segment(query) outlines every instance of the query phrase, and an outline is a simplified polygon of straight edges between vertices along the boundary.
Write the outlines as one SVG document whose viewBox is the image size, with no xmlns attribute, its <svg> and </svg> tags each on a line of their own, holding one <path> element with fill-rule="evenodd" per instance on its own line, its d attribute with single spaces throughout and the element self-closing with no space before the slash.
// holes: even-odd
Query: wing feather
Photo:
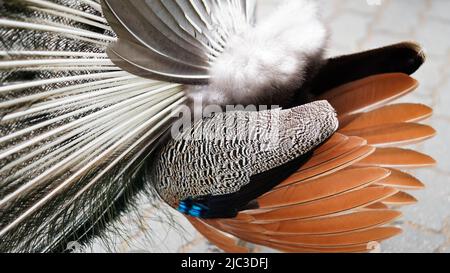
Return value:
<svg viewBox="0 0 450 273">
<path fill-rule="evenodd" d="M 268 235 L 276 234 L 281 235 L 285 235 L 304 234 L 308 235 L 333 234 L 343 233 L 371 228 L 385 225 L 400 217 L 401 213 L 393 210 L 375 210 L 371 211 L 358 211 L 335 216 L 328 216 L 309 219 L 302 219 L 281 221 L 277 221 L 269 223 L 260 223 L 256 222 L 246 223 L 227 220 L 219 220 L 220 224 L 222 224 L 223 228 L 230 228 L 235 231 L 248 231 L 262 233 Z"/>
<path fill-rule="evenodd" d="M 343 85 L 327 92 L 320 97 L 323 99 L 327 99 L 335 108 L 340 116 L 343 116 L 357 112 L 376 108 L 391 101 L 407 94 L 416 89 L 418 85 L 417 81 L 407 75 L 399 73 L 393 73 L 391 74 L 384 74 L 372 76 L 361 80 Z"/>
<path fill-rule="evenodd" d="M 180 1 L 176 0 L 162 1 L 141 1 L 127 2 L 115 0 L 102 0 L 102 5 L 105 16 L 113 29 L 120 39 L 108 50 L 108 54 L 114 63 L 129 72 L 148 78 L 155 78 L 173 82 L 195 84 L 200 83 L 204 84 L 208 82 L 209 78 L 208 72 L 210 64 L 223 52 L 229 38 L 242 28 L 251 24 L 253 14 L 248 12 L 255 3 L 251 2 L 244 5 L 235 1 Z"/>
<path fill-rule="evenodd" d="M 436 164 L 435 160 L 429 156 L 419 152 L 410 149 L 394 148 L 377 148 L 375 152 L 369 156 L 354 165 L 357 166 L 379 166 L 384 167 L 407 168 L 415 168 L 428 167 L 432 166 Z"/>
<path fill-rule="evenodd" d="M 333 196 L 367 186 L 388 177 L 390 173 L 388 170 L 380 168 L 359 168 L 340 171 L 325 177 L 319 178 L 302 183 L 292 184 L 286 187 L 274 190 L 258 199 L 259 208 L 269 208 L 286 206 L 314 201 Z"/>
<path fill-rule="evenodd" d="M 346 116 L 340 119 L 341 128 L 340 131 L 343 132 L 388 124 L 408 122 L 419 122 L 430 117 L 432 114 L 432 110 L 430 107 L 420 104 L 411 104 L 405 103 L 403 104 L 395 104 L 384 106 L 378 109 L 368 112 Z"/>
<path fill-rule="evenodd" d="M 387 124 L 359 129 L 344 131 L 349 136 L 357 136 L 366 140 L 368 144 L 373 145 L 378 147 L 383 146 L 390 146 L 395 145 L 399 146 L 412 144 L 422 142 L 435 136 L 436 132 L 431 126 L 414 123 L 391 123 Z"/>
<path fill-rule="evenodd" d="M 372 250 L 371 243 L 385 240 L 401 233 L 399 228 L 388 226 L 402 214 L 388 208 L 414 204 L 418 201 L 403 190 L 414 190 L 423 188 L 424 184 L 414 177 L 396 168 L 432 166 L 435 162 L 431 157 L 415 151 L 395 146 L 422 142 L 435 135 L 434 129 L 429 126 L 417 123 L 431 117 L 432 109 L 423 105 L 406 103 L 389 105 L 385 104 L 410 92 L 417 87 L 417 82 L 408 75 L 394 73 L 376 75 L 346 84 L 324 93 L 321 97 L 327 99 L 338 111 L 341 129 L 314 151 L 313 157 L 296 172 L 268 193 L 257 199 L 259 207 L 240 213 L 235 219 L 220 219 L 208 222 L 210 226 L 246 241 L 285 252 L 367 252 Z"/>
</svg>

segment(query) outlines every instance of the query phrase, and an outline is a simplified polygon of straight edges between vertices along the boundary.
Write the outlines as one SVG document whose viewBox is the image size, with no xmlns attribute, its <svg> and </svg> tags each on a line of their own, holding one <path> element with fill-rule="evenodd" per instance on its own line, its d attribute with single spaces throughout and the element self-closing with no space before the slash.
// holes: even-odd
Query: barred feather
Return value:
<svg viewBox="0 0 450 273">
<path fill-rule="evenodd" d="M 124 211 L 132 207 L 139 194 L 145 195 L 151 203 L 160 201 L 154 185 L 172 206 L 185 197 L 210 193 L 209 188 L 201 188 L 195 179 L 211 164 L 200 165 L 192 180 L 177 181 L 176 190 L 164 192 L 164 175 L 170 175 L 172 166 L 162 164 L 157 175 L 148 176 L 167 151 L 169 160 L 175 153 L 180 158 L 198 156 L 198 162 L 210 157 L 209 149 L 218 149 L 224 154 L 225 147 L 193 145 L 193 154 L 178 150 L 183 145 L 164 146 L 164 136 L 173 122 L 171 113 L 187 102 L 205 96 L 208 102 L 247 104 L 253 102 L 264 104 L 279 102 L 285 107 L 297 106 L 311 99 L 327 99 L 338 112 L 341 129 L 320 147 L 313 149 L 336 129 L 336 121 L 315 125 L 303 120 L 285 132 L 312 127 L 317 138 L 304 140 L 307 135 L 302 131 L 302 148 L 265 154 L 256 169 L 237 168 L 228 186 L 216 178 L 228 173 L 227 167 L 213 179 L 219 193 L 226 193 L 252 184 L 238 179 L 253 174 L 258 187 L 246 193 L 239 215 L 216 215 L 233 218 L 211 220 L 188 218 L 199 231 L 225 251 L 248 252 L 238 239 L 288 252 L 367 252 L 367 242 L 387 239 L 400 233 L 398 228 L 386 226 L 400 215 L 388 205 L 407 205 L 417 200 L 401 190 L 422 188 L 423 184 L 413 177 L 396 169 L 400 167 L 425 167 L 435 163 L 431 157 L 414 151 L 391 146 L 423 141 L 435 135 L 433 128 L 417 123 L 431 115 L 431 108 L 411 104 L 382 106 L 386 103 L 414 90 L 418 83 L 404 73 L 411 74 L 423 63 L 424 57 L 419 45 L 404 43 L 372 51 L 322 61 L 326 32 L 311 0 L 290 1 L 263 24 L 255 28 L 254 1 L 234 0 L 171 1 L 61 0 L 0 0 L 0 252 L 49 252 L 62 250 L 69 241 L 87 242 L 94 235 L 100 234 Z M 186 88 L 185 84 L 211 84 L 195 88 Z M 243 159 L 239 151 L 248 150 L 240 148 L 232 156 Z M 295 119 L 291 116 L 284 121 L 288 126 Z M 291 16 L 300 9 L 305 16 Z M 401 112 L 394 120 L 385 117 Z M 302 161 L 288 162 L 299 155 Z M 246 41 L 242 49 L 239 41 Z"/>
</svg>

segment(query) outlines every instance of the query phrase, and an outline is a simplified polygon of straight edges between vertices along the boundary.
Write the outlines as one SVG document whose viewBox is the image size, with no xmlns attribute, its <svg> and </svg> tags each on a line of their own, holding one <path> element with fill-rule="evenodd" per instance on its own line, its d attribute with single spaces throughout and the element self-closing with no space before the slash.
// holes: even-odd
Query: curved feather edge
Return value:
<svg viewBox="0 0 450 273">
<path fill-rule="evenodd" d="M 344 85 L 324 94 L 321 98 L 327 98 L 338 110 L 341 127 L 340 131 L 317 149 L 309 163 L 269 193 L 261 197 L 260 209 L 240 213 L 236 219 L 216 220 L 211 226 L 249 242 L 286 252 L 368 252 L 367 243 L 387 239 L 400 233 L 400 229 L 391 227 L 384 228 L 390 234 L 383 238 L 379 237 L 358 245 L 348 246 L 356 241 L 345 241 L 342 245 L 327 239 L 323 243 L 333 247 L 317 246 L 320 241 L 309 241 L 303 236 L 294 237 L 294 233 L 309 234 L 329 231 L 344 232 L 341 220 L 355 218 L 353 222 L 347 223 L 350 228 L 355 221 L 362 225 L 370 223 L 359 216 L 366 213 L 380 213 L 392 206 L 412 205 L 418 201 L 407 193 L 398 190 L 422 189 L 424 184 L 412 176 L 395 168 L 432 166 L 436 163 L 431 157 L 412 150 L 402 149 L 395 146 L 405 141 L 409 143 L 424 141 L 434 135 L 435 131 L 429 126 L 416 124 L 432 115 L 431 108 L 418 104 L 404 104 L 383 105 L 414 90 L 417 86 L 417 82 L 407 75 L 395 73 L 374 76 Z M 340 179 L 332 179 L 343 174 L 374 167 L 387 168 L 385 176 L 358 189 L 352 189 L 333 195 L 329 187 L 320 188 L 320 181 L 326 181 L 334 187 L 338 187 Z M 363 156 L 355 156 L 345 168 L 339 168 L 336 159 L 347 153 L 360 149 L 367 144 L 384 144 L 388 148 L 374 148 Z M 332 205 L 334 201 L 351 197 L 345 201 L 346 205 L 352 197 L 367 198 L 374 188 L 379 190 L 386 189 L 386 195 L 382 194 L 367 203 L 354 199 L 354 206 L 338 209 L 342 202 L 337 202 L 336 206 Z M 307 188 L 313 187 L 317 181 L 317 193 L 311 193 L 311 198 L 303 199 L 299 197 L 308 193 Z M 379 226 L 386 225 L 401 214 L 397 211 L 391 211 L 395 216 L 384 222 L 380 222 Z M 331 165 L 326 172 L 317 171 L 308 176 L 308 172 L 327 165 Z M 389 133 L 390 129 L 396 127 L 399 137 Z M 330 223 L 334 221 L 339 224 L 323 227 L 320 223 Z M 350 99 L 357 101 L 348 106 L 344 102 Z M 352 140 L 352 135 L 360 137 L 364 141 L 357 142 L 358 138 Z M 320 197 L 326 191 L 330 192 L 328 198 Z M 368 227 L 368 235 L 377 228 L 375 224 L 372 230 Z M 286 234 L 282 241 L 276 234 Z M 295 237 L 299 239 L 298 244 L 294 246 Z M 414 134 L 404 129 L 411 128 Z M 295 197 L 297 188 L 300 195 Z M 371 92 L 375 90 L 382 93 Z"/>
</svg>

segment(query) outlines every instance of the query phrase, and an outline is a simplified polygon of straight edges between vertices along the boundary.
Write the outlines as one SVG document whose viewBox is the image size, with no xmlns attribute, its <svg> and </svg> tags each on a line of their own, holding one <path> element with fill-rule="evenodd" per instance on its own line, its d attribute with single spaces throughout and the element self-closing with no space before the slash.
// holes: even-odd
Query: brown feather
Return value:
<svg viewBox="0 0 450 273">
<path fill-rule="evenodd" d="M 388 209 L 388 206 L 387 205 L 382 203 L 383 202 L 377 202 L 379 203 L 375 203 L 368 206 L 364 207 L 364 209 L 375 210 L 384 210 Z"/>
<path fill-rule="evenodd" d="M 263 233 L 268 235 L 273 234 L 332 234 L 341 233 L 364 229 L 380 226 L 391 222 L 400 217 L 401 213 L 393 210 L 372 210 L 370 211 L 360 211 L 341 215 L 326 217 L 321 217 L 313 219 L 301 220 L 295 220 L 279 221 L 272 223 L 241 223 L 224 220 L 218 220 L 226 230 L 228 228 L 237 232 L 237 231 L 254 233 Z"/>
<path fill-rule="evenodd" d="M 315 248 L 323 253 L 324 249 L 348 247 L 366 247 L 366 250 L 370 250 L 370 243 L 386 240 L 401 233 L 401 229 L 394 227 L 378 227 L 365 230 L 346 233 L 327 235 L 269 235 L 247 234 L 243 233 L 238 235 L 247 241 L 262 245 L 268 246 L 277 249 L 282 249 L 295 248 L 299 249 L 306 248 Z"/>
<path fill-rule="evenodd" d="M 341 86 L 327 92 L 321 98 L 329 101 L 337 111 L 337 113 L 341 116 L 349 114 L 353 114 L 359 111 L 364 111 L 378 107 L 402 96 L 403 96 L 417 88 L 418 82 L 406 74 L 395 73 L 376 75 Z"/>
<path fill-rule="evenodd" d="M 246 248 L 237 245 L 237 240 L 227 236 L 213 227 L 206 224 L 200 220 L 192 217 L 186 216 L 190 223 L 195 227 L 197 231 L 201 234 L 207 239 L 223 250 L 227 252 L 238 253 L 246 253 L 250 251 Z"/>
<path fill-rule="evenodd" d="M 385 199 L 397 193 L 397 189 L 386 187 L 368 187 L 362 189 L 356 190 L 339 195 L 324 199 L 303 204 L 298 204 L 275 209 L 263 210 L 256 210 L 247 213 L 254 217 L 258 221 L 272 221 L 279 220 L 304 219 L 334 214 L 367 206 Z"/>
<path fill-rule="evenodd" d="M 367 244 L 355 246 L 345 247 L 314 247 L 292 246 L 287 246 L 282 244 L 270 243 L 266 243 L 266 246 L 270 247 L 277 250 L 288 253 L 364 253 L 369 252 L 373 249 L 367 249 L 369 248 Z"/>
<path fill-rule="evenodd" d="M 431 116 L 433 111 L 430 107 L 420 104 L 405 103 L 399 104 L 388 105 L 366 113 L 360 113 L 340 118 L 341 132 L 345 132 L 353 130 L 366 128 L 381 125 L 393 123 L 412 122 L 419 122 Z"/>
<path fill-rule="evenodd" d="M 395 169 L 390 169 L 391 173 L 388 177 L 380 181 L 376 182 L 376 184 L 386 186 L 394 187 L 399 189 L 410 190 L 416 190 L 425 188 L 425 185 L 420 181 L 416 178 L 409 174 Z"/>
<path fill-rule="evenodd" d="M 355 166 L 376 166 L 385 167 L 408 168 L 412 168 L 427 167 L 435 165 L 436 161 L 429 156 L 412 150 L 397 148 L 377 148 L 376 151 L 367 157 L 355 164 Z"/>
<path fill-rule="evenodd" d="M 398 192 L 398 193 L 392 196 L 387 198 L 382 201 L 383 203 L 389 205 L 393 205 L 402 206 L 415 204 L 418 202 L 416 198 L 409 194 L 404 192 Z"/>
<path fill-rule="evenodd" d="M 326 235 L 277 235 L 279 236 L 256 234 L 250 234 L 247 232 L 233 231 L 232 233 L 236 236 L 241 238 L 246 241 L 256 244 L 261 245 L 286 252 L 311 252 L 315 253 L 320 252 L 324 253 L 327 252 L 335 253 L 340 252 L 368 252 L 373 250 L 371 243 L 377 243 L 390 238 L 401 233 L 401 229 L 393 227 L 380 227 L 365 230 L 345 233 Z"/>
<path fill-rule="evenodd" d="M 384 124 L 365 128 L 346 131 L 346 135 L 351 136 L 357 136 L 363 138 L 367 140 L 368 144 L 373 145 L 379 146 L 394 145 L 403 145 L 416 143 L 421 142 L 434 136 L 435 136 L 436 132 L 434 129 L 429 126 L 415 123 L 393 123 L 389 124 Z"/>
<path fill-rule="evenodd" d="M 306 170 L 320 165 L 337 158 L 350 153 L 358 149 L 367 144 L 366 140 L 356 137 L 351 137 L 343 143 L 338 145 L 333 148 L 329 149 L 326 151 L 314 156 L 303 165 L 299 170 L 300 171 Z"/>
<path fill-rule="evenodd" d="M 339 146 L 342 145 L 348 141 L 349 137 L 339 133 L 334 133 L 333 136 L 321 145 L 314 151 L 314 155 L 316 156 L 322 153 L 326 152 Z"/>
<path fill-rule="evenodd" d="M 366 244 L 370 242 L 385 240 L 401 233 L 401 229 L 394 227 L 379 227 L 375 228 L 341 234 L 323 235 L 275 235 L 267 236 L 271 242 L 280 243 L 288 245 L 293 245 L 298 244 L 304 246 L 327 246 L 331 247 L 342 246 L 349 246 L 353 245 Z"/>
<path fill-rule="evenodd" d="M 358 169 L 343 170 L 324 177 L 302 183 L 294 184 L 287 187 L 276 189 L 263 196 L 258 199 L 259 208 L 270 208 L 308 202 L 332 196 L 363 187 L 381 180 L 389 176 L 390 171 L 380 168 L 360 168 Z"/>
<path fill-rule="evenodd" d="M 300 170 L 287 179 L 285 180 L 276 187 L 274 188 L 279 188 L 284 187 L 291 184 L 300 182 L 305 180 L 318 178 L 338 171 L 343 169 L 359 161 L 368 156 L 375 151 L 375 148 L 370 146 L 362 146 L 356 150 L 349 153 L 343 155 L 332 160 L 323 162 L 323 163 L 305 170 Z"/>
</svg>

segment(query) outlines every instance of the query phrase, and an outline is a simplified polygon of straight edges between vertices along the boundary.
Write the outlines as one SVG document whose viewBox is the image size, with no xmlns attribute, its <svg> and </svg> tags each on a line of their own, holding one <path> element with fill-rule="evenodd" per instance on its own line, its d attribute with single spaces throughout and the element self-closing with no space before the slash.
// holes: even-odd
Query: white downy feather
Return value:
<svg viewBox="0 0 450 273">
<path fill-rule="evenodd" d="M 226 105 L 231 104 L 258 104 L 261 98 L 265 99 L 278 96 L 289 97 L 289 92 L 301 86 L 307 75 L 305 75 L 310 65 L 314 65 L 317 60 L 322 58 L 322 54 L 326 44 L 327 32 L 318 12 L 317 2 L 310 0 L 286 0 L 267 18 L 261 18 L 256 26 L 248 26 L 240 33 L 231 37 L 224 52 L 212 64 L 210 71 L 212 80 L 208 87 L 202 89 L 201 96 L 197 92 L 193 92 L 192 99 L 197 100 L 202 96 L 204 104 Z"/>
</svg>

